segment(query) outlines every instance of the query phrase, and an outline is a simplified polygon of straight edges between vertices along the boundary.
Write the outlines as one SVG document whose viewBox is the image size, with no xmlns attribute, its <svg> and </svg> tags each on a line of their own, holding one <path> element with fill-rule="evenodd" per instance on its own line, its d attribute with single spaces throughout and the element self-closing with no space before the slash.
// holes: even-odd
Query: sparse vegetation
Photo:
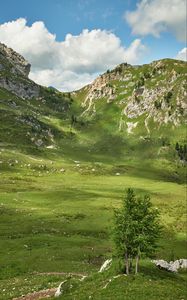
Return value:
<svg viewBox="0 0 187 300">
<path fill-rule="evenodd" d="M 135 87 L 137 89 L 143 86 L 145 81 L 144 78 L 145 77 L 140 77 L 140 79 L 136 82 Z"/>
</svg>

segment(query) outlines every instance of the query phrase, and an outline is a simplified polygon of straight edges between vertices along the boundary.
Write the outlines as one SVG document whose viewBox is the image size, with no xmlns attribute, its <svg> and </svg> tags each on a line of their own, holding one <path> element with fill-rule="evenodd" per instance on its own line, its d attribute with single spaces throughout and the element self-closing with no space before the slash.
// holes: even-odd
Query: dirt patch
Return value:
<svg viewBox="0 0 187 300">
<path fill-rule="evenodd" d="M 39 275 L 37 276 L 42 275 L 40 276 L 45 275 L 55 275 L 70 276 L 74 276 L 83 277 L 88 275 L 81 273 L 73 273 L 59 272 L 43 272 L 41 273 L 35 273 L 32 275 Z"/>
<path fill-rule="evenodd" d="M 44 290 L 32 293 L 27 294 L 27 295 L 16 298 L 13 298 L 13 300 L 37 300 L 50 297 L 54 296 L 56 291 L 56 288 L 52 288 L 50 289 Z"/>
<path fill-rule="evenodd" d="M 35 292 L 27 294 L 27 295 L 16 298 L 11 299 L 13 300 L 37 300 L 45 298 L 48 298 L 54 296 L 57 289 L 58 288 L 50 288 L 52 289 L 48 289 Z M 33 274 L 37 276 L 48 275 L 54 275 L 71 276 L 77 276 L 83 278 L 87 275 L 80 273 L 74 273 L 56 272 L 45 272 L 43 273 L 35 273 Z"/>
</svg>

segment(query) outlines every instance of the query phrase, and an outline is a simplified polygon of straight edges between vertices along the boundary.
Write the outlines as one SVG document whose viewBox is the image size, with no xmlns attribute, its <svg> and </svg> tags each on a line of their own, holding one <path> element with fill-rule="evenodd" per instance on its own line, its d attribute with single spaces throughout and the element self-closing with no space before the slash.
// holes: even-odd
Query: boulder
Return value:
<svg viewBox="0 0 187 300">
<path fill-rule="evenodd" d="M 173 262 L 172 260 L 169 264 L 170 265 L 168 269 L 168 271 L 175 272 L 177 272 L 180 267 L 180 265 L 179 260 L 177 260 Z"/>
<path fill-rule="evenodd" d="M 179 261 L 180 265 L 180 268 L 185 269 L 187 269 L 187 259 L 180 259 Z"/>
<path fill-rule="evenodd" d="M 58 296 L 62 295 L 63 291 L 62 289 L 62 285 L 66 282 L 68 281 L 66 280 L 62 282 L 61 282 L 57 289 L 55 293 L 55 297 L 60 297 Z"/>
<path fill-rule="evenodd" d="M 100 273 L 104 271 L 109 269 L 112 263 L 112 259 L 107 259 L 103 264 L 100 269 L 99 272 Z"/>
<path fill-rule="evenodd" d="M 163 269 L 168 270 L 170 266 L 168 262 L 163 260 L 153 260 L 153 261 L 155 264 L 159 269 Z"/>
<path fill-rule="evenodd" d="M 153 260 L 153 262 L 159 269 L 163 269 L 171 272 L 175 272 L 176 274 L 180 268 L 187 269 L 187 259 L 180 259 L 175 261 L 171 261 L 168 263 L 167 261 L 163 260 Z"/>
</svg>

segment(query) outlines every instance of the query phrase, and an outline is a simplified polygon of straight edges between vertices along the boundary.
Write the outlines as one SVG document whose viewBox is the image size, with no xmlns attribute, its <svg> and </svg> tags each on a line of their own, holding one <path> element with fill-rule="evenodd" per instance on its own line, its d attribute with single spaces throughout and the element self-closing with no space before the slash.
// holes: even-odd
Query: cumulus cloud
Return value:
<svg viewBox="0 0 187 300">
<path fill-rule="evenodd" d="M 125 61 L 133 64 L 138 63 L 141 56 L 144 52 L 145 48 L 140 39 L 135 39 L 128 48 L 123 47 L 120 40 L 114 33 L 104 30 L 96 29 L 90 31 L 86 29 L 82 31 L 79 35 L 75 36 L 68 33 L 63 41 L 57 41 L 56 36 L 48 31 L 43 22 L 36 22 L 28 27 L 26 19 L 22 18 L 14 21 L 5 23 L 0 26 L 0 41 L 11 47 L 22 55 L 31 63 L 32 67 L 30 78 L 43 85 L 51 85 L 61 90 L 73 90 L 79 88 L 92 81 L 98 74 L 116 66 L 118 64 Z"/>
<path fill-rule="evenodd" d="M 74 72 L 70 71 L 61 71 L 61 70 L 57 68 L 58 69 L 51 69 L 53 70 L 47 69 L 43 70 L 35 72 L 36 71 L 31 71 L 30 78 L 31 78 L 36 82 L 42 85 L 47 86 L 52 86 L 58 88 L 59 90 L 66 91 L 72 91 L 77 90 L 82 87 L 92 82 L 95 78 L 96 74 L 82 73 L 84 74 L 78 74 Z"/>
<path fill-rule="evenodd" d="M 175 35 L 177 39 L 181 41 L 185 41 L 186 35 L 186 0 L 141 0 L 137 5 L 136 11 L 127 11 L 124 16 L 126 20 L 132 28 L 132 33 L 135 34 L 144 35 L 151 34 L 156 37 L 159 37 L 160 33 L 164 31 L 170 31 Z"/>
<path fill-rule="evenodd" d="M 176 56 L 176 59 L 181 60 L 187 61 L 187 48 L 184 48 L 178 52 Z"/>
</svg>

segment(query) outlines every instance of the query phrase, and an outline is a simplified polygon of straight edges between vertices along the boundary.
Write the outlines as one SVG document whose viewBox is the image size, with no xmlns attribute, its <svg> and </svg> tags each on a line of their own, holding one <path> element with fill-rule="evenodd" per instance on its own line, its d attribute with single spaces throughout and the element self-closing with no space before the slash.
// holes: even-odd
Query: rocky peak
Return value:
<svg viewBox="0 0 187 300">
<path fill-rule="evenodd" d="M 30 70 L 31 65 L 19 54 L 12 49 L 1 43 L 0 44 L 0 88 L 3 88 L 24 99 L 27 98 L 36 98 L 39 96 L 40 92 L 40 86 L 35 83 L 31 80 L 28 77 Z"/>
<path fill-rule="evenodd" d="M 3 59 L 7 59 L 12 65 L 13 66 L 11 70 L 13 73 L 17 73 L 17 72 L 26 77 L 28 77 L 30 70 L 31 65 L 19 54 L 12 49 L 7 47 L 7 46 L 2 43 L 0 43 L 0 58 Z M 2 64 L 1 67 L 2 69 Z"/>
<path fill-rule="evenodd" d="M 107 98 L 108 103 L 109 102 L 113 101 L 116 97 L 116 88 L 115 84 L 111 84 L 111 82 L 116 80 L 121 81 L 125 81 L 130 79 L 131 75 L 128 71 L 129 68 L 132 68 L 132 66 L 126 63 L 123 63 L 118 65 L 115 69 L 111 70 L 107 70 L 107 72 L 101 75 L 94 80 L 94 82 L 87 87 L 88 91 L 87 96 L 82 104 L 83 107 L 88 107 L 88 109 L 86 109 L 86 111 L 90 109 L 90 108 L 95 106 L 94 105 L 93 100 L 96 100 L 102 98 Z"/>
<path fill-rule="evenodd" d="M 108 103 L 113 102 L 120 108 L 121 112 L 119 124 L 120 131 L 123 128 L 127 128 L 127 133 L 132 133 L 133 129 L 138 126 L 140 117 L 141 115 L 141 122 L 144 118 L 144 123 L 148 133 L 150 132 L 148 124 L 153 121 L 159 126 L 166 125 L 179 126 L 183 121 L 187 114 L 186 95 L 185 83 L 186 81 L 185 63 L 181 61 L 168 59 L 164 59 L 140 66 L 132 66 L 124 63 L 119 65 L 114 69 L 105 73 L 94 80 L 94 82 L 86 87 L 85 94 L 82 103 L 84 110 L 82 114 L 92 114 L 97 112 L 98 107 L 98 103 L 101 99 Z"/>
</svg>

